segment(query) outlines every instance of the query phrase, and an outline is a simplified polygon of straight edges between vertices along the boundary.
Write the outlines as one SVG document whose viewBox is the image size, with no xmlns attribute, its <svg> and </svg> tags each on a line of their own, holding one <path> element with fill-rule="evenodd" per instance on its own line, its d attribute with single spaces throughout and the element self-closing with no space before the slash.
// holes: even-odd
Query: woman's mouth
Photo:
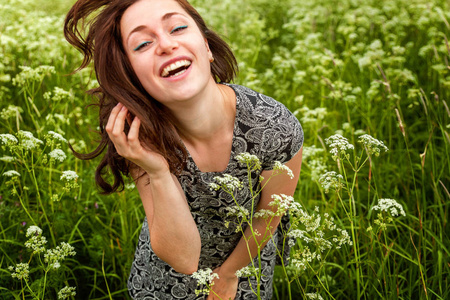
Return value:
<svg viewBox="0 0 450 300">
<path fill-rule="evenodd" d="M 163 69 L 161 73 L 161 77 L 168 78 L 178 76 L 186 72 L 187 70 L 190 66 L 192 62 L 188 60 L 180 60 L 170 64 Z"/>
</svg>

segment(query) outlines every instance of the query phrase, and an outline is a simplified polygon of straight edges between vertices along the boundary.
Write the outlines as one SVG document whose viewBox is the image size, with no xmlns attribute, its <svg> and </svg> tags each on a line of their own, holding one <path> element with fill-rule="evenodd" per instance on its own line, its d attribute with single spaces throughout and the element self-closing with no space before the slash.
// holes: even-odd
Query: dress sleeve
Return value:
<svg viewBox="0 0 450 300">
<path fill-rule="evenodd" d="M 302 147 L 304 138 L 303 131 L 299 121 L 282 103 L 272 100 L 274 104 L 269 111 L 266 129 L 265 129 L 261 140 L 260 151 L 260 157 L 263 157 L 262 166 L 263 170 L 272 170 L 275 161 L 280 161 L 281 163 L 285 163 L 295 156 Z"/>
</svg>

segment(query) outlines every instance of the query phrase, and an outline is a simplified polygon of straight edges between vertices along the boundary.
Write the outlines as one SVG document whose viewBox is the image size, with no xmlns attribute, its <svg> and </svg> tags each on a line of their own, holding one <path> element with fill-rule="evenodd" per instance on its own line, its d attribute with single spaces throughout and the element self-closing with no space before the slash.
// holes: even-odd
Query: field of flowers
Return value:
<svg viewBox="0 0 450 300">
<path fill-rule="evenodd" d="M 239 62 L 240 72 L 237 82 L 269 95 L 284 103 L 301 121 L 305 135 L 303 166 L 295 198 L 303 210 L 302 229 L 291 236 L 294 246 L 288 267 L 276 269 L 273 299 L 450 299 L 450 230 L 449 225 L 450 191 L 450 3 L 444 0 L 245 0 L 192 0 L 207 22 L 231 44 Z M 128 299 L 126 283 L 144 213 L 132 181 L 128 182 L 124 191 L 110 196 L 101 196 L 94 183 L 94 171 L 98 161 L 80 161 L 71 154 L 68 142 L 78 151 L 91 152 L 97 145 L 97 112 L 95 107 L 85 107 L 95 100 L 83 92 L 96 86 L 95 74 L 88 69 L 68 76 L 81 63 L 81 55 L 69 47 L 62 34 L 62 19 L 73 1 L 0 0 L 0 299 Z M 343 230 L 348 232 L 350 242 L 342 243 L 327 232 Z"/>
</svg>

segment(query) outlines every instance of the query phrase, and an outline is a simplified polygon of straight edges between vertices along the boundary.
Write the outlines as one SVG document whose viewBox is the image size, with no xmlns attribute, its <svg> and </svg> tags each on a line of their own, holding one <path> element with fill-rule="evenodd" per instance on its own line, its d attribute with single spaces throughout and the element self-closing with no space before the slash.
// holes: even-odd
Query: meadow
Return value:
<svg viewBox="0 0 450 300">
<path fill-rule="evenodd" d="M 261 0 L 191 0 L 210 26 L 230 43 L 239 63 L 240 72 L 236 82 L 268 95 L 285 104 L 301 122 L 305 135 L 302 171 L 294 198 L 320 225 L 305 229 L 308 238 L 297 236 L 290 263 L 284 270 L 277 266 L 273 299 L 450 299 L 450 231 L 448 222 L 450 203 L 450 2 L 443 0 L 285 0 L 281 1 Z M 68 75 L 80 65 L 82 57 L 64 39 L 62 29 L 64 17 L 73 1 L 63 0 L 0 0 L 0 299 L 129 299 L 126 284 L 144 214 L 141 202 L 132 181 L 128 181 L 123 191 L 109 196 L 101 195 L 95 185 L 94 172 L 99 160 L 82 161 L 74 157 L 68 145 L 81 152 L 90 152 L 97 147 L 98 113 L 95 106 L 86 107 L 96 100 L 84 92 L 98 85 L 91 69 Z M 323 248 L 307 242 L 321 234 L 316 229 L 331 221 L 349 233 L 351 244 Z"/>
</svg>

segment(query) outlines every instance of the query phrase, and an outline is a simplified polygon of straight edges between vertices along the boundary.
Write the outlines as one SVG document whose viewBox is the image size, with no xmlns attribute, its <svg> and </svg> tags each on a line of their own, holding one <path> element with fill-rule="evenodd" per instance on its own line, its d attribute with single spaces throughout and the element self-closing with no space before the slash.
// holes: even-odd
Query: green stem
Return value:
<svg viewBox="0 0 450 300">
<path fill-rule="evenodd" d="M 43 215 L 48 225 L 50 230 L 49 229 L 52 238 L 53 244 L 56 245 L 56 240 L 52 229 L 50 224 L 51 224 L 48 217 L 43 204 L 39 190 L 39 188 L 36 176 L 34 169 L 34 167 L 30 170 L 26 165 L 27 170 L 33 175 L 31 176 L 36 189 L 36 193 L 39 204 L 42 210 Z M 32 163 L 33 166 L 33 153 L 31 157 Z"/>
</svg>

